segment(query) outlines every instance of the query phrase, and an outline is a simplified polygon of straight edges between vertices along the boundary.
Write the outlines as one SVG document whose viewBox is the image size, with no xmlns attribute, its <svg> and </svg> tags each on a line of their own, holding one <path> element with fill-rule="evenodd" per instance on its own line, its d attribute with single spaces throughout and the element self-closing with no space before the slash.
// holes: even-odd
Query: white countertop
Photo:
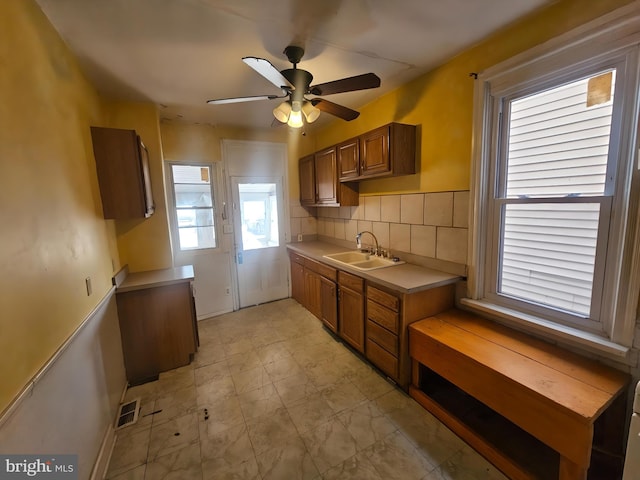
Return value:
<svg viewBox="0 0 640 480">
<path fill-rule="evenodd" d="M 454 283 L 462 278 L 459 276 L 407 263 L 368 271 L 363 271 L 328 258 L 324 258 L 324 255 L 347 251 L 350 249 L 319 241 L 287 244 L 287 248 L 293 251 L 323 263 L 359 276 L 403 293 L 411 293 Z"/>
<path fill-rule="evenodd" d="M 119 293 L 163 286 L 192 281 L 194 278 L 194 271 L 192 265 L 178 267 L 158 270 L 129 273 L 121 284 L 115 290 Z"/>
</svg>

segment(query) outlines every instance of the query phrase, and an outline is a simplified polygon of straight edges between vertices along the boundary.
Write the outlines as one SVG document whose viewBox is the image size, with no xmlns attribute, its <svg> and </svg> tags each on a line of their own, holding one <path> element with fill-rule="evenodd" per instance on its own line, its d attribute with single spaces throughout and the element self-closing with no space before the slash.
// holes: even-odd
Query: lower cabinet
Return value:
<svg viewBox="0 0 640 480">
<path fill-rule="evenodd" d="M 365 353 L 364 298 L 363 293 L 364 279 L 339 270 L 338 274 L 339 296 L 339 335 L 353 347 L 361 353 Z"/>
<path fill-rule="evenodd" d="M 338 334 L 338 294 L 336 282 L 321 276 L 320 281 L 321 319 L 325 326 L 333 332 Z"/>
<path fill-rule="evenodd" d="M 408 340 L 408 325 L 414 322 L 452 308 L 454 303 L 454 285 L 452 284 L 412 293 L 400 293 L 385 287 L 368 282 L 366 292 L 366 314 L 367 318 L 366 327 L 366 356 L 368 360 L 382 371 L 400 386 L 406 390 L 411 382 L 411 364 L 409 356 Z"/>
<path fill-rule="evenodd" d="M 292 297 L 301 304 L 305 305 L 305 300 L 304 296 L 305 292 L 305 288 L 304 267 L 303 263 L 298 263 L 295 258 L 291 255 L 291 283 Z"/>
<path fill-rule="evenodd" d="M 452 308 L 454 301 L 454 285 L 450 284 L 413 293 L 403 293 L 375 283 L 353 274 L 333 268 L 294 252 L 290 252 L 292 287 L 292 297 L 316 316 L 334 333 L 356 350 L 365 356 L 367 360 L 402 388 L 407 390 L 411 381 L 411 365 L 408 349 L 408 324 Z"/>
<path fill-rule="evenodd" d="M 293 252 L 289 252 L 291 267 L 292 297 L 327 325 L 330 329 L 336 333 L 338 328 L 337 305 L 338 300 L 336 283 L 337 271 L 332 268 Z"/>
<path fill-rule="evenodd" d="M 177 284 L 138 289 L 115 294 L 116 298 L 127 378 L 130 384 L 134 385 L 157 379 L 159 373 L 189 364 L 197 349 L 198 340 L 196 319 L 190 282 L 182 282 Z"/>
<path fill-rule="evenodd" d="M 366 330 L 367 334 L 366 353 L 367 358 L 391 378 L 398 381 L 399 375 L 399 350 L 400 338 L 399 334 L 401 321 L 400 316 L 401 299 L 397 296 L 385 292 L 368 284 L 367 289 L 367 321 Z"/>
<path fill-rule="evenodd" d="M 321 304 L 320 275 L 309 268 L 305 268 L 304 275 L 304 285 L 306 301 L 305 307 L 314 315 L 319 318 L 321 317 Z"/>
</svg>

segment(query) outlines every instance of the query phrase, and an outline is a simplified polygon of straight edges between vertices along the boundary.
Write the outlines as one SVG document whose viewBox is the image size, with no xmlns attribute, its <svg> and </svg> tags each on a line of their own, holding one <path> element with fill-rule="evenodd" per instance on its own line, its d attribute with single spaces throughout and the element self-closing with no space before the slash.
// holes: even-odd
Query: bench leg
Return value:
<svg viewBox="0 0 640 480">
<path fill-rule="evenodd" d="M 560 457 L 559 476 L 559 480 L 587 480 L 587 474 L 588 466 L 579 465 L 573 462 L 565 457 Z"/>
<path fill-rule="evenodd" d="M 412 385 L 418 388 L 420 379 L 419 370 L 420 366 L 418 361 L 414 359 L 412 359 L 412 365 L 411 369 L 412 377 Z"/>
</svg>

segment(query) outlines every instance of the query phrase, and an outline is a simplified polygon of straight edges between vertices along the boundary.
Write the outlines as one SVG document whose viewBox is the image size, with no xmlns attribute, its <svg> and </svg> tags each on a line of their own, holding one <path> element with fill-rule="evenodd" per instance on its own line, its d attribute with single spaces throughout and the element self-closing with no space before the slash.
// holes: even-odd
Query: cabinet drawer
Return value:
<svg viewBox="0 0 640 480">
<path fill-rule="evenodd" d="M 367 286 L 367 298 L 376 302 L 381 305 L 386 307 L 398 313 L 400 305 L 400 301 L 399 298 L 393 295 L 387 293 L 372 286 Z"/>
<path fill-rule="evenodd" d="M 363 291 L 363 286 L 364 280 L 358 276 L 352 275 L 343 271 L 338 271 L 338 283 L 342 286 L 349 288 L 357 292 L 362 293 Z"/>
<path fill-rule="evenodd" d="M 366 346 L 366 357 L 376 366 L 390 377 L 394 379 L 398 378 L 398 359 L 389 353 L 371 340 L 367 339 Z"/>
<path fill-rule="evenodd" d="M 337 281 L 337 270 L 334 268 L 327 266 L 323 264 L 318 264 L 318 268 L 317 273 L 335 282 Z"/>
<path fill-rule="evenodd" d="M 290 251 L 289 254 L 290 260 L 295 263 L 303 264 L 304 266 L 305 257 L 302 256 L 296 253 Z"/>
<path fill-rule="evenodd" d="M 366 334 L 368 339 L 375 341 L 380 346 L 396 357 L 398 356 L 398 337 L 376 323 L 368 319 Z"/>
<path fill-rule="evenodd" d="M 399 334 L 399 315 L 396 313 L 368 299 L 367 304 L 367 317 L 371 320 L 384 327 L 394 333 Z"/>
<path fill-rule="evenodd" d="M 304 260 L 304 266 L 308 269 L 314 272 L 319 273 L 321 265 L 320 263 L 313 260 L 305 257 Z"/>
</svg>

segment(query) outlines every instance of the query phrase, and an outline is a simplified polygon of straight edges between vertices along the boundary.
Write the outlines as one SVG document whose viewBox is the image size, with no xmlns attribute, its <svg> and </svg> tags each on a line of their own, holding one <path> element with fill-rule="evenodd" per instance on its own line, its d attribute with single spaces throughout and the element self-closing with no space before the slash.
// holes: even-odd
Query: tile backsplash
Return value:
<svg viewBox="0 0 640 480">
<path fill-rule="evenodd" d="M 358 207 L 321 207 L 306 209 L 298 205 L 291 207 L 291 227 L 293 242 L 300 233 L 305 240 L 317 235 L 339 240 L 352 241 L 355 248 L 355 234 L 364 230 L 372 231 L 376 236 L 380 245 L 401 256 L 402 252 L 424 257 L 465 265 L 467 261 L 469 191 L 452 191 L 448 192 L 388 195 L 360 196 Z M 370 236 L 364 234 L 363 241 L 365 245 L 374 243 Z"/>
</svg>

